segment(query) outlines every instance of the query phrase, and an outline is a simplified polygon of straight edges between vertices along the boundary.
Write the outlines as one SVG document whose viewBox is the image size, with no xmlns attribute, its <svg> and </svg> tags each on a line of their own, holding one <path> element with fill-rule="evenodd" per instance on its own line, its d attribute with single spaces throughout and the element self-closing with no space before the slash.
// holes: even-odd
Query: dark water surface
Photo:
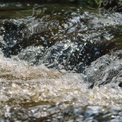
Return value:
<svg viewBox="0 0 122 122">
<path fill-rule="evenodd" d="M 67 122 L 122 122 L 122 13 L 115 12 L 100 14 L 97 9 L 85 8 L 81 6 L 65 5 L 52 4 L 50 5 L 34 5 L 28 4 L 22 5 L 20 3 L 8 5 L 0 4 L 0 122 Z"/>
</svg>

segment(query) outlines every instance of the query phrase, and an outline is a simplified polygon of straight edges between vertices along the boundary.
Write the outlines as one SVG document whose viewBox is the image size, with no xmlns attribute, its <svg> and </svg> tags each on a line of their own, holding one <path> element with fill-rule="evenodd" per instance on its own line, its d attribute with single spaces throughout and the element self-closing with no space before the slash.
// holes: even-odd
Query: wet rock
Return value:
<svg viewBox="0 0 122 122">
<path fill-rule="evenodd" d="M 11 20 L 9 21 L 7 21 L 3 22 L 3 24 L 1 28 L 5 29 L 4 30 L 3 32 L 1 29 L 1 40 L 2 40 L 0 44 L 2 50 L 6 57 L 10 57 L 12 55 L 17 55 L 19 52 L 27 47 L 32 46 L 37 46 L 41 45 L 45 47 L 51 45 L 51 42 L 48 42 L 49 35 L 43 34 L 33 34 L 29 33 L 29 30 L 27 26 L 22 22 L 24 21 Z"/>
<path fill-rule="evenodd" d="M 59 14 L 54 12 L 52 16 L 48 16 L 46 15 L 41 18 L 36 19 L 33 17 L 24 19 L 4 21 L 2 27 L 5 30 L 0 32 L 3 34 L 3 40 L 0 45 L 5 55 L 5 56 L 9 57 L 12 55 L 16 55 L 22 51 L 23 50 L 30 46 L 42 46 L 46 48 L 46 52 L 48 52 L 48 54 L 56 55 L 55 60 L 60 64 L 64 63 L 65 66 L 65 69 L 69 70 L 73 70 L 74 69 L 79 71 L 77 72 L 82 72 L 79 70 L 82 70 L 82 65 L 87 65 L 102 55 L 103 55 L 109 52 L 114 46 L 113 42 L 111 41 L 114 37 L 114 33 L 110 30 L 114 30 L 112 28 L 106 29 L 104 28 L 107 27 L 109 22 L 109 26 L 116 25 L 121 25 L 121 18 L 122 18 L 121 14 L 114 14 L 107 17 L 95 18 L 94 15 L 91 15 L 85 11 L 83 15 L 76 14 L 75 16 L 71 11 L 68 15 L 68 18 L 67 15 L 63 16 L 63 19 L 60 20 L 61 15 L 57 15 Z M 66 43 L 73 46 L 74 44 L 74 47 L 68 46 L 69 49 L 68 49 L 64 51 L 64 49 L 59 49 L 59 47 L 61 48 L 65 48 L 61 46 L 66 40 L 69 40 L 64 43 Z M 51 61 L 46 61 L 50 58 L 53 62 L 53 56 L 48 58 L 44 57 L 44 61 L 42 62 L 49 62 Z M 61 57 L 62 57 L 69 60 L 66 64 Z M 117 21 L 115 21 L 115 19 L 118 15 Z M 61 54 L 62 50 L 64 54 L 62 56 Z M 49 53 L 49 50 L 53 50 L 52 52 Z M 55 22 L 56 23 L 55 27 L 53 27 Z M 68 69 L 66 66 L 67 64 L 69 67 Z M 74 49 L 75 46 L 78 49 Z M 68 54 L 68 50 L 69 50 L 70 54 Z M 70 58 L 68 58 L 68 55 L 70 55 Z M 37 61 L 37 64 L 39 64 L 39 61 Z M 111 23 L 108 21 L 112 20 Z M 53 48 L 57 48 L 56 50 L 54 49 L 54 51 Z M 71 49 L 72 51 L 73 49 L 72 54 L 71 53 Z M 88 53 L 88 56 L 85 54 Z M 70 43 L 68 41 L 70 41 L 72 41 Z M 91 45 L 91 49 L 89 48 Z M 59 51 L 59 53 L 57 52 L 55 51 Z M 57 54 L 54 53 L 56 52 Z M 92 55 L 93 52 L 93 57 Z M 83 61 L 80 60 L 85 60 Z"/>
<path fill-rule="evenodd" d="M 99 17 L 99 16 L 95 17 L 94 15 L 87 13 L 89 12 L 84 12 L 82 15 L 74 14 L 71 12 L 68 13 L 68 18 L 66 12 L 65 13 L 66 15 L 60 20 L 61 15 L 58 13 L 53 13 L 53 15 L 43 15 L 42 18 L 36 18 L 32 17 L 24 19 L 14 20 L 3 21 L 1 32 L 0 32 L 2 36 L 0 45 L 3 52 L 6 57 L 11 57 L 11 55 L 17 55 L 21 60 L 25 60 L 34 65 L 39 65 L 43 63 L 49 68 L 56 68 L 60 70 L 68 70 L 76 72 L 83 72 L 85 66 L 89 65 L 95 60 L 101 56 L 107 53 L 116 46 L 114 38 L 119 36 L 116 33 L 121 33 L 121 28 L 115 27 L 122 24 L 121 22 L 122 14 L 113 14 Z M 54 27 L 48 25 L 53 25 L 56 21 L 58 25 Z M 114 26 L 115 31 L 113 31 L 113 24 Z M 121 86 L 121 83 L 118 85 Z M 117 17 L 117 21 L 115 21 L 116 19 Z M 120 34 L 119 37 L 122 35 Z"/>
<path fill-rule="evenodd" d="M 107 51 L 104 45 L 104 48 L 101 43 L 101 45 L 92 43 L 90 42 L 85 42 L 81 40 L 82 41 L 76 42 L 78 41 L 74 42 L 68 41 L 63 41 L 59 43 L 57 43 L 53 46 L 48 49 L 47 52 L 43 58 L 43 63 L 44 63 L 49 67 L 51 68 L 55 67 L 59 69 L 60 69 L 60 67 L 65 69 L 68 70 L 73 70 L 77 72 L 82 72 L 84 68 L 86 65 L 90 65 L 90 63 L 102 55 L 103 55 L 108 52 Z M 110 48 L 111 48 L 110 44 L 109 47 Z"/>
<path fill-rule="evenodd" d="M 110 55 L 106 55 L 102 57 L 101 57 L 92 63 L 91 66 L 90 66 L 87 68 L 85 70 L 86 75 L 89 77 L 89 80 L 92 85 L 90 86 L 92 87 L 97 85 L 98 86 L 104 85 L 110 83 L 114 83 L 120 87 L 121 87 L 122 81 L 121 83 L 122 79 L 122 57 L 121 59 L 122 54 L 122 50 L 118 51 L 117 51 L 113 53 Z"/>
<path fill-rule="evenodd" d="M 3 34 L 3 39 L 2 44 L 5 45 L 0 48 L 3 50 L 3 51 L 5 55 L 6 56 L 10 56 L 11 53 L 13 53 L 12 50 L 14 46 L 18 43 L 22 42 L 25 35 L 24 30 L 25 27 L 24 24 L 20 23 L 21 22 L 14 20 L 16 21 L 12 20 L 14 21 L 7 21 L 3 22 L 2 29 L 3 27 L 4 31 L 1 31 L 2 36 Z M 22 48 L 18 48 L 18 50 L 16 47 L 15 52 L 16 52 Z"/>
<path fill-rule="evenodd" d="M 19 59 L 27 61 L 28 63 L 32 65 L 36 65 L 43 56 L 45 50 L 43 46 L 34 46 L 36 47 L 31 46 L 29 47 L 28 47 L 25 49 L 21 51 L 22 52 L 18 54 L 18 57 Z"/>
<path fill-rule="evenodd" d="M 33 46 L 28 47 L 22 51 L 21 52 L 18 56 L 21 60 L 25 60 L 32 64 L 34 64 L 39 65 L 43 63 L 44 64 L 49 68 L 55 68 L 60 70 L 64 70 L 62 69 L 78 72 L 83 72 L 85 66 L 90 65 L 90 63 L 99 57 L 107 53 L 111 49 L 113 48 L 114 44 L 115 43 L 111 43 L 107 45 L 106 43 L 104 44 L 103 42 L 102 44 L 98 43 L 92 43 L 89 41 L 85 42 L 81 40 L 75 42 L 69 41 L 71 40 L 67 40 L 65 41 L 57 42 L 52 46 L 48 48 L 44 48 L 43 46 L 37 46 L 33 47 Z"/>
</svg>

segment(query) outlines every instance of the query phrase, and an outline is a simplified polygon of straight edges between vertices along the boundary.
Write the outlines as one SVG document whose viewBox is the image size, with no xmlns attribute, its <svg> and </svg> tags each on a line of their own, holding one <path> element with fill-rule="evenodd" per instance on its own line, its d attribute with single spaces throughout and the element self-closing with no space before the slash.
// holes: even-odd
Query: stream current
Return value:
<svg viewBox="0 0 122 122">
<path fill-rule="evenodd" d="M 34 12 L 32 16 L 14 18 L 10 16 L 9 18 L 2 18 L 0 21 L 0 90 L 0 122 L 121 122 L 122 120 L 122 20 L 122 13 L 113 12 L 108 14 L 100 14 L 93 10 L 85 10 L 81 7 L 66 6 L 60 7 L 57 5 L 51 6 L 45 5 Z"/>
</svg>

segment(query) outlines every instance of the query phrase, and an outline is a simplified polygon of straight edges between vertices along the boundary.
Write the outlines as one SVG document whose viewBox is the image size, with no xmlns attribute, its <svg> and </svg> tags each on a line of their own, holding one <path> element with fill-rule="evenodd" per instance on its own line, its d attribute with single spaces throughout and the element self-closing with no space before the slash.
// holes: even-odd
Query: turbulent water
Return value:
<svg viewBox="0 0 122 122">
<path fill-rule="evenodd" d="M 84 12 L 82 8 L 70 7 L 69 8 L 65 7 L 59 10 L 55 7 L 53 11 L 49 6 L 49 12 L 45 5 L 40 14 L 34 13 L 34 15 L 29 17 L 16 19 L 0 19 L 0 49 L 1 47 L 0 56 L 0 122 L 67 122 L 121 122 L 122 120 L 122 47 L 122 13 L 114 13 L 101 15 L 93 10 Z"/>
</svg>

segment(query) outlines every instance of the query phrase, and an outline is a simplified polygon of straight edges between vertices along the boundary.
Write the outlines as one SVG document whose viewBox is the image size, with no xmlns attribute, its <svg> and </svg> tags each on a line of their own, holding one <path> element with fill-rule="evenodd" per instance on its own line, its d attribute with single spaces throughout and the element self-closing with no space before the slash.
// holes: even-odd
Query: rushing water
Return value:
<svg viewBox="0 0 122 122">
<path fill-rule="evenodd" d="M 6 19 L 5 15 L 0 21 L 0 45 L 1 49 L 0 54 L 0 122 L 48 122 L 92 122 L 90 121 L 97 122 L 122 122 L 122 47 L 122 13 L 114 13 L 102 15 L 92 10 L 84 10 L 80 7 L 66 6 L 59 8 L 59 6 L 49 6 L 47 5 L 40 8 L 33 13 L 33 16 L 29 16 L 30 10 L 29 11 L 28 16 L 23 18 L 21 15 L 14 19 Z M 10 15 L 9 18 L 13 16 Z"/>
</svg>

